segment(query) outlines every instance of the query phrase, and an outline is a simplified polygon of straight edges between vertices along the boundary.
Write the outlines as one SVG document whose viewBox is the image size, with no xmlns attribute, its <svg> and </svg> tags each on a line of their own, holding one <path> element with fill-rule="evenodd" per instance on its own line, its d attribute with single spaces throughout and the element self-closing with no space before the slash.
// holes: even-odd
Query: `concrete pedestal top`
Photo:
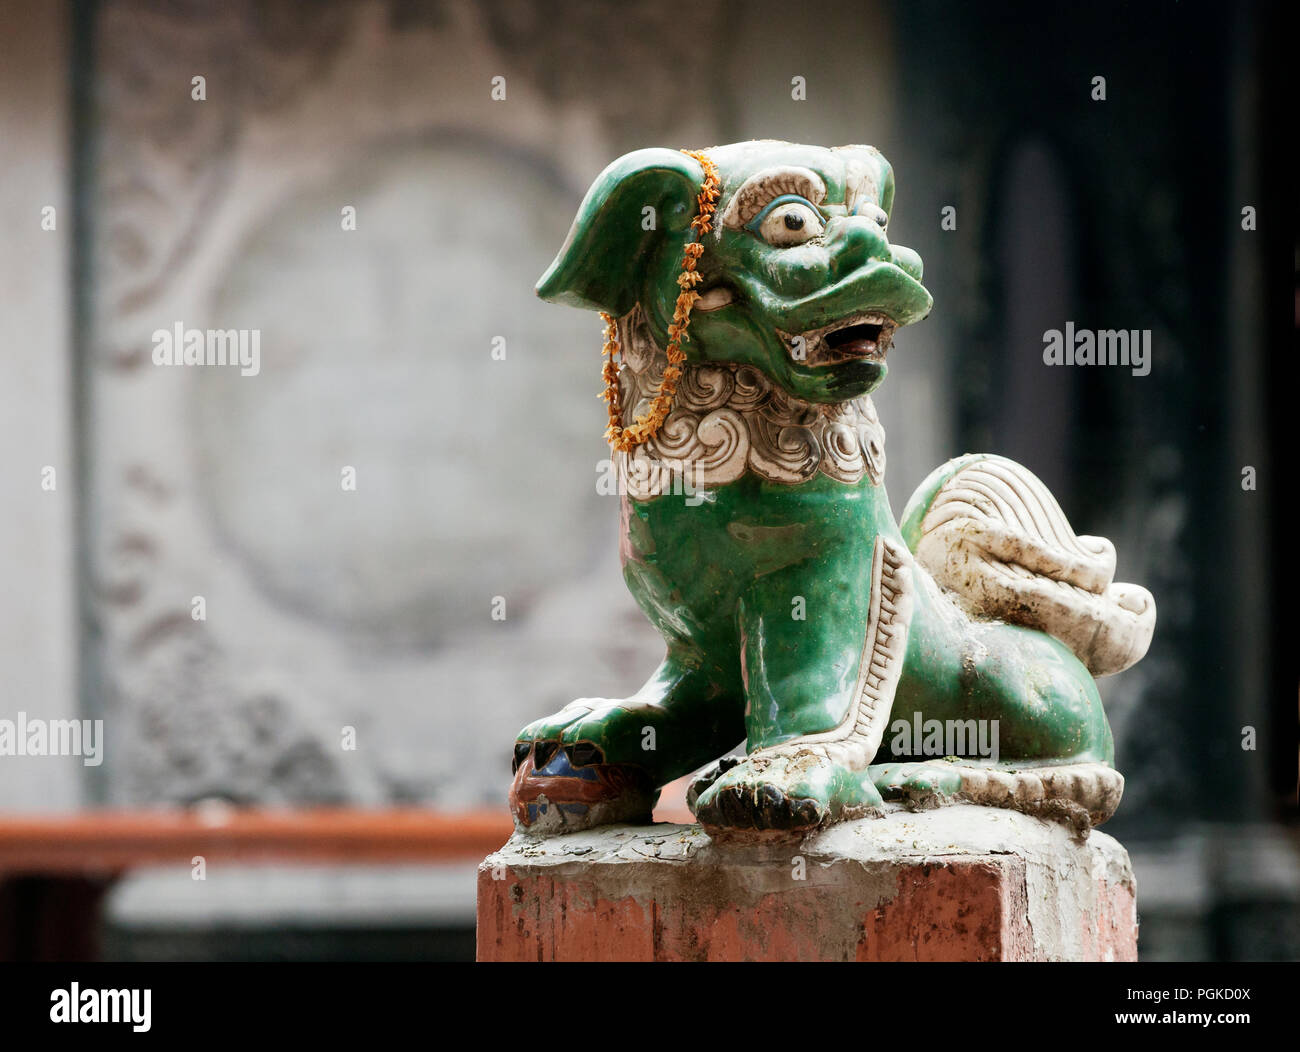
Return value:
<svg viewBox="0 0 1300 1052">
<path fill-rule="evenodd" d="M 1137 931 L 1135 886 L 1127 852 L 1116 840 L 1096 830 L 1079 842 L 1064 825 L 1006 810 L 962 805 L 926 812 L 891 809 L 881 818 L 842 823 L 799 842 L 780 844 L 714 844 L 697 825 L 611 826 L 544 839 L 517 834 L 479 866 L 477 957 L 483 961 L 532 960 L 929 960 L 1135 960 Z"/>
</svg>

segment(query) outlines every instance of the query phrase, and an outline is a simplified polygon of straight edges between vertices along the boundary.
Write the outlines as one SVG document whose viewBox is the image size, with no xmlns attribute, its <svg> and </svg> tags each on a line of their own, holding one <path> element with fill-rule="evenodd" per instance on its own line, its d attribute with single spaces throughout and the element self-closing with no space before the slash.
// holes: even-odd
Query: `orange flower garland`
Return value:
<svg viewBox="0 0 1300 1052">
<path fill-rule="evenodd" d="M 668 363 L 659 386 L 647 412 L 626 428 L 622 426 L 623 409 L 619 384 L 617 322 L 608 312 L 601 312 L 601 319 L 605 322 L 602 377 L 606 385 L 600 397 L 608 403 L 609 423 L 604 436 L 613 448 L 627 452 L 651 439 L 659 430 L 670 413 L 676 388 L 686 356 L 680 344 L 689 339 L 687 332 L 692 307 L 700 295 L 695 289 L 702 277 L 695 268 L 705 248 L 701 239 L 712 230 L 713 217 L 720 191 L 716 167 L 703 151 L 681 150 L 700 164 L 704 172 L 704 180 L 697 198 L 698 212 L 691 224 L 695 238 L 685 246 L 681 272 L 676 281 L 681 290 L 677 298 L 672 323 L 667 327 L 668 341 L 665 351 Z"/>
</svg>

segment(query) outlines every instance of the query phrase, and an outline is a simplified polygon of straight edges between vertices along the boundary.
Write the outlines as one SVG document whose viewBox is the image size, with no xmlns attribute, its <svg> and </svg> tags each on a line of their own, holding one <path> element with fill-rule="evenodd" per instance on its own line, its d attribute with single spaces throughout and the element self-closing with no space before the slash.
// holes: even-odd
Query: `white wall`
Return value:
<svg viewBox="0 0 1300 1052">
<path fill-rule="evenodd" d="M 0 376 L 0 665 L 0 719 L 17 720 L 20 711 L 39 719 L 78 718 L 73 525 L 77 502 L 72 421 L 69 270 L 72 218 L 69 199 L 69 92 L 68 27 L 63 3 L 6 5 L 0 10 L 0 155 Z M 79 759 L 0 756 L 0 811 L 63 809 L 80 800 Z M 54 206 L 56 229 L 42 230 L 42 208 Z M 42 471 L 54 467 L 55 490 L 42 490 Z"/>
</svg>

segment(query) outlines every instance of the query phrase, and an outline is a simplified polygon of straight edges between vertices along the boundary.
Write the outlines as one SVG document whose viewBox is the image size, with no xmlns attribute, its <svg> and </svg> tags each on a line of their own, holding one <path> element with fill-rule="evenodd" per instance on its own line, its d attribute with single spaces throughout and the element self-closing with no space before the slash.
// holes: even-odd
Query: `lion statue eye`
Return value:
<svg viewBox="0 0 1300 1052">
<path fill-rule="evenodd" d="M 751 226 L 766 242 L 774 246 L 783 247 L 801 244 L 822 234 L 824 230 L 822 216 L 815 206 L 803 199 L 786 197 L 773 202 L 756 217 Z"/>
<path fill-rule="evenodd" d="M 857 205 L 856 214 L 867 218 L 873 221 L 883 230 L 887 227 L 889 217 L 883 208 L 873 202 L 868 201 Z"/>
</svg>

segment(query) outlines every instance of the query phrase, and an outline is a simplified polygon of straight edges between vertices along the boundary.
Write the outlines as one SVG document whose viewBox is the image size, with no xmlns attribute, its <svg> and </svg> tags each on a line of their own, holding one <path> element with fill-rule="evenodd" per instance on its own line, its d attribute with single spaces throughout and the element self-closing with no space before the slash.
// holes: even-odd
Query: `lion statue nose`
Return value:
<svg viewBox="0 0 1300 1052">
<path fill-rule="evenodd" d="M 871 261 L 893 262 L 888 239 L 879 225 L 868 217 L 855 215 L 835 218 L 828 223 L 826 231 L 826 246 L 832 254 L 832 274 L 836 280 L 844 277 Z"/>
</svg>

